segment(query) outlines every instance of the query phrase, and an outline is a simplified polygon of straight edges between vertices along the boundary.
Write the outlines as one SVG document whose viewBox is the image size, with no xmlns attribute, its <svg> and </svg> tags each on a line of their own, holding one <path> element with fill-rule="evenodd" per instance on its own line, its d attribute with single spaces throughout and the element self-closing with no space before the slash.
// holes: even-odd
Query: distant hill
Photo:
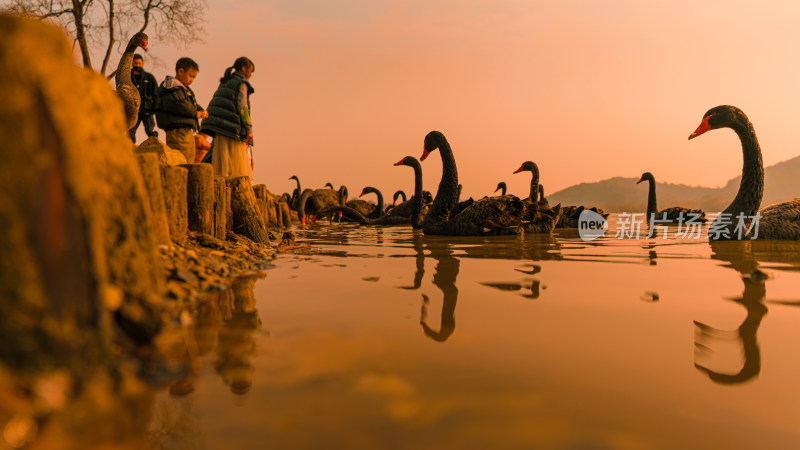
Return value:
<svg viewBox="0 0 800 450">
<path fill-rule="evenodd" d="M 646 182 L 637 185 L 638 178 L 616 177 L 592 183 L 581 183 L 546 196 L 550 204 L 597 206 L 608 212 L 643 212 L 646 208 L 648 186 Z M 730 204 L 739 188 L 741 175 L 728 181 L 722 188 L 713 188 L 661 182 L 657 184 L 658 207 L 682 206 L 689 208 L 698 208 L 711 212 L 721 211 Z M 765 168 L 765 187 L 762 207 L 775 203 L 784 201 L 800 196 L 800 156 Z"/>
</svg>

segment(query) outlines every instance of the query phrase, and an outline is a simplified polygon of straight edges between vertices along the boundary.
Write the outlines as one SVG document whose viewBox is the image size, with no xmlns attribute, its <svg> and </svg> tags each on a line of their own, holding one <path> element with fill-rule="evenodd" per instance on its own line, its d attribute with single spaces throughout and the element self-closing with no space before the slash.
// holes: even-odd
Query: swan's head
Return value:
<svg viewBox="0 0 800 450">
<path fill-rule="evenodd" d="M 728 105 L 722 105 L 710 109 L 704 115 L 701 123 L 694 132 L 690 135 L 688 139 L 692 139 L 710 130 L 727 127 L 734 129 L 747 129 L 749 121 L 745 114 L 739 108 Z"/>
<path fill-rule="evenodd" d="M 291 180 L 293 179 L 299 182 L 299 178 L 295 175 L 292 176 L 287 179 Z"/>
<path fill-rule="evenodd" d="M 531 161 L 525 161 L 516 171 L 512 172 L 515 174 L 524 171 L 529 171 L 537 175 L 539 174 L 539 170 L 537 165 Z"/>
<path fill-rule="evenodd" d="M 411 156 L 407 156 L 402 159 L 394 164 L 396 166 L 404 165 L 410 167 L 416 167 L 420 166 L 419 162 L 415 157 Z"/>
<path fill-rule="evenodd" d="M 504 182 L 499 182 L 495 191 L 493 192 L 496 192 L 502 189 L 506 188 L 506 183 Z"/>
<path fill-rule="evenodd" d="M 327 187 L 333 190 L 334 189 L 335 189 L 333 185 L 331 185 L 333 184 L 329 182 L 325 184 L 325 187 Z"/>
<path fill-rule="evenodd" d="M 131 40 L 133 42 L 135 42 L 135 45 L 140 47 L 145 50 L 149 52 L 148 46 L 148 42 L 149 38 L 148 38 L 147 34 L 143 33 L 144 32 L 140 32 L 136 34 L 135 34 Z"/>
<path fill-rule="evenodd" d="M 645 181 L 655 182 L 653 175 L 650 172 L 646 172 L 642 174 L 640 178 L 637 182 L 637 184 L 641 183 Z"/>
<path fill-rule="evenodd" d="M 424 144 L 423 153 L 419 161 L 424 161 L 428 156 L 431 152 L 439 148 L 446 140 L 441 132 L 435 131 L 430 131 L 426 136 L 424 140 Z"/>
<path fill-rule="evenodd" d="M 363 188 L 362 192 L 360 193 L 359 197 L 361 197 L 367 194 L 372 193 L 376 193 L 378 192 L 376 188 L 370 186 L 366 186 L 368 187 Z"/>
</svg>

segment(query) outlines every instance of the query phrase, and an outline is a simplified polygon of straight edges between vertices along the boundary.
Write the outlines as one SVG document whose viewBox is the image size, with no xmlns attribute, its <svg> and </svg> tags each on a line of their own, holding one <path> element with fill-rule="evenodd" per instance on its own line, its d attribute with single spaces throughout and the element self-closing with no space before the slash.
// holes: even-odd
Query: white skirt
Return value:
<svg viewBox="0 0 800 450">
<path fill-rule="evenodd" d="M 247 149 L 246 143 L 218 134 L 214 140 L 212 154 L 212 162 L 215 176 L 234 177 L 246 176 L 252 178 L 252 173 L 250 155 Z"/>
</svg>

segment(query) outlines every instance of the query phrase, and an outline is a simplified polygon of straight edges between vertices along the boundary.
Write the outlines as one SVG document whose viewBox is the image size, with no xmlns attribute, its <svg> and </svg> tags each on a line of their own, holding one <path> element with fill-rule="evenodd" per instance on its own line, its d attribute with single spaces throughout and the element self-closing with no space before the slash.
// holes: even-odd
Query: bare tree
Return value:
<svg viewBox="0 0 800 450">
<path fill-rule="evenodd" d="M 127 43 L 128 38 L 138 32 L 146 32 L 154 37 L 178 44 L 184 44 L 198 39 L 201 35 L 206 0 L 0 0 L 0 10 L 24 16 L 50 21 L 59 25 L 74 39 L 73 46 L 78 45 L 84 67 L 92 69 L 110 78 L 114 75 L 114 67 L 109 74 L 109 61 L 115 49 L 118 55 Z M 99 68 L 92 64 L 94 56 L 103 58 Z"/>
</svg>

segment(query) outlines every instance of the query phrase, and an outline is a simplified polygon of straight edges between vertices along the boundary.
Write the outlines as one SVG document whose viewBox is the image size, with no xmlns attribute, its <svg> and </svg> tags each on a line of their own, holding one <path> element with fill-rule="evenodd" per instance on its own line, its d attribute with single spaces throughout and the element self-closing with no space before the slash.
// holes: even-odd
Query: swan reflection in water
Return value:
<svg viewBox="0 0 800 450">
<path fill-rule="evenodd" d="M 443 241 L 428 242 L 427 246 L 431 255 L 437 262 L 433 279 L 433 283 L 443 292 L 443 299 L 440 328 L 437 332 L 427 324 L 427 309 L 429 302 L 428 297 L 423 294 L 420 323 L 426 336 L 438 342 L 445 342 L 455 330 L 455 311 L 458 294 L 458 290 L 455 283 L 459 271 L 460 261 L 453 256 L 450 244 Z"/>
<path fill-rule="evenodd" d="M 752 242 L 741 241 L 711 242 L 712 258 L 729 262 L 724 266 L 732 268 L 741 274 L 744 285 L 742 296 L 729 299 L 746 308 L 747 316 L 736 330 L 720 330 L 698 321 L 694 321 L 698 334 L 694 344 L 700 355 L 711 350 L 711 341 L 736 340 L 742 349 L 743 363 L 741 369 L 735 373 L 722 373 L 695 362 L 695 367 L 710 378 L 714 382 L 720 384 L 736 384 L 745 382 L 755 378 L 759 375 L 761 368 L 760 348 L 757 339 L 757 332 L 763 318 L 768 311 L 764 303 L 766 295 L 765 281 L 766 277 L 759 276 L 758 263 L 754 257 L 752 249 Z"/>
</svg>

